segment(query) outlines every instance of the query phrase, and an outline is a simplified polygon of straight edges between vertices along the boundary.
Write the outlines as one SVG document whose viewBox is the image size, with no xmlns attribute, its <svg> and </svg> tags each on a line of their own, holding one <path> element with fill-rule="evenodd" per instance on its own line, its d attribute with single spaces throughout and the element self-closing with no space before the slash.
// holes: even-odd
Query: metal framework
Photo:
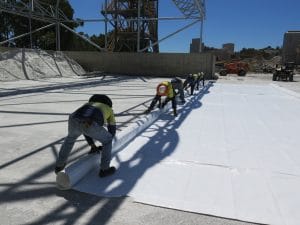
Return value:
<svg viewBox="0 0 300 225">
<path fill-rule="evenodd" d="M 145 20 L 151 18 L 158 19 L 158 0 L 111 0 L 105 2 L 104 6 L 103 4 L 101 13 L 106 19 L 105 23 L 109 22 L 113 29 L 113 33 L 109 37 L 106 44 L 108 50 L 113 51 L 127 51 L 134 52 L 139 51 L 141 47 L 143 48 L 154 42 L 158 40 L 158 20 Z M 152 52 L 159 52 L 158 44 L 152 48 Z"/>
<path fill-rule="evenodd" d="M 31 0 L 24 2 L 21 0 L 0 0 L 0 11 L 28 18 L 29 24 L 29 33 L 22 34 L 4 41 L 0 42 L 0 45 L 23 37 L 27 35 L 31 35 L 36 32 L 54 26 L 56 30 L 56 49 L 60 52 L 60 34 L 61 26 L 88 42 L 101 51 L 118 51 L 123 50 L 141 52 L 159 52 L 159 43 L 180 32 L 200 22 L 200 51 L 201 53 L 203 26 L 203 22 L 205 18 L 206 11 L 205 6 L 205 0 L 172 0 L 184 16 L 182 17 L 168 17 L 162 18 L 158 16 L 159 0 L 104 0 L 105 2 L 101 12 L 105 19 L 85 20 L 83 19 L 69 20 L 59 8 L 59 4 L 60 0 L 56 0 L 56 5 L 54 6 L 42 3 L 42 0 Z M 104 48 L 99 46 L 84 36 L 77 33 L 65 24 L 68 23 L 81 23 L 83 22 L 104 22 L 105 26 L 105 44 Z M 190 20 L 190 23 L 174 32 L 158 40 L 158 22 L 161 20 Z M 31 19 L 50 23 L 33 31 L 31 29 Z M 114 28 L 108 33 L 109 26 Z"/>
</svg>

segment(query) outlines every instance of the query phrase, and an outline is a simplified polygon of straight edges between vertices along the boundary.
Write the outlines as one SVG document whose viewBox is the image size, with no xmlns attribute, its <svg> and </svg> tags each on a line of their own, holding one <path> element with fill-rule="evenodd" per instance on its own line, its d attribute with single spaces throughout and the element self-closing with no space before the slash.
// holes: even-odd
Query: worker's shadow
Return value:
<svg viewBox="0 0 300 225">
<path fill-rule="evenodd" d="M 179 115 L 175 118 L 173 117 L 172 110 L 161 114 L 156 123 L 153 124 L 141 134 L 136 139 L 120 152 L 115 153 L 114 157 L 113 164 L 117 164 L 117 171 L 113 176 L 101 179 L 95 174 L 99 171 L 93 171 L 93 178 L 88 178 L 82 183 L 87 183 L 79 189 L 83 187 L 89 189 L 85 191 L 95 194 L 109 196 L 124 196 L 129 195 L 137 183 L 149 169 L 164 160 L 174 152 L 180 141 L 180 137 L 177 130 L 183 122 L 193 110 L 202 106 L 200 99 L 207 93 L 207 90 L 203 90 L 203 92 L 191 97 L 187 103 L 179 111 Z"/>
</svg>

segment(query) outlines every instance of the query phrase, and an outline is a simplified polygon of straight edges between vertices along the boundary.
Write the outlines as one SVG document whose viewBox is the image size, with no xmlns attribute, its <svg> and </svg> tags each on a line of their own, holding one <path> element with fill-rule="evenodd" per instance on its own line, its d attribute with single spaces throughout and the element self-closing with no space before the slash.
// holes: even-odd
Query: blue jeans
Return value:
<svg viewBox="0 0 300 225">
<path fill-rule="evenodd" d="M 68 127 L 68 134 L 64 141 L 64 142 L 60 149 L 58 158 L 55 166 L 61 167 L 65 164 L 72 149 L 78 137 L 83 134 L 88 136 L 102 143 L 103 147 L 101 154 L 101 158 L 100 167 L 103 171 L 109 168 L 111 159 L 112 143 L 113 136 L 103 127 L 94 122 L 89 126 L 88 126 L 79 119 L 78 118 L 74 118 L 72 114 L 69 116 Z"/>
</svg>

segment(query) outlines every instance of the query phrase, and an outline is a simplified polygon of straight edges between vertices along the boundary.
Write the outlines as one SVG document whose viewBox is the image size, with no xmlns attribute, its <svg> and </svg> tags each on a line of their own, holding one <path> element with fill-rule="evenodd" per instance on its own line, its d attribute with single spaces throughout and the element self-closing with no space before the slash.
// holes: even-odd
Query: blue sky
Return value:
<svg viewBox="0 0 300 225">
<path fill-rule="evenodd" d="M 203 39 L 206 46 L 221 48 L 223 43 L 235 43 L 235 50 L 239 50 L 243 48 L 263 48 L 269 46 L 275 47 L 282 46 L 283 38 L 284 33 L 290 30 L 300 30 L 300 0 L 228 0 L 206 0 L 206 6 L 207 14 L 205 22 L 204 20 Z M 160 52 L 189 52 L 189 46 L 191 39 L 199 37 L 200 33 L 200 23 L 197 24 L 182 32 L 160 43 Z M 69 0 L 75 12 L 75 18 L 90 19 L 103 18 L 100 14 L 101 6 L 105 0 L 88 0 L 84 2 L 81 0 Z M 191 21 L 161 21 L 159 24 L 159 39 L 160 39 L 182 27 Z M 180 12 L 176 7 L 172 0 L 159 0 L 159 17 L 172 16 L 181 16 Z M 104 33 L 104 28 L 103 23 L 86 23 L 84 27 L 80 27 L 77 31 L 82 31 L 90 35 L 95 34 Z"/>
</svg>

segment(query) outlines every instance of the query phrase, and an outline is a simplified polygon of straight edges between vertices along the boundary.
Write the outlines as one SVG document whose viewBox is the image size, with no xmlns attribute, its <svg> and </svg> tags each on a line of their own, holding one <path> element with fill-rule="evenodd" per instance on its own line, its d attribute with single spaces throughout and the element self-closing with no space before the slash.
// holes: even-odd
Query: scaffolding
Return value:
<svg viewBox="0 0 300 225">
<path fill-rule="evenodd" d="M 172 0 L 173 2 L 183 15 L 183 17 L 167 17 L 163 18 L 158 16 L 159 0 L 105 0 L 101 12 L 103 19 L 78 19 L 72 20 L 67 18 L 59 7 L 60 0 L 56 0 L 56 5 L 43 4 L 41 0 L 29 0 L 25 1 L 19 0 L 0 0 L 0 11 L 28 18 L 29 24 L 29 31 L 25 34 L 18 35 L 7 40 L 0 42 L 1 45 L 6 43 L 28 35 L 32 36 L 33 33 L 51 27 L 55 27 L 56 35 L 56 50 L 60 51 L 60 38 L 61 26 L 89 43 L 101 51 L 120 51 L 143 52 L 159 52 L 159 43 L 200 22 L 200 53 L 202 44 L 203 23 L 206 13 L 205 4 L 205 0 Z M 82 36 L 65 24 L 72 23 L 82 24 L 87 22 L 104 22 L 105 26 L 105 46 L 99 46 L 83 35 Z M 187 25 L 158 40 L 158 28 L 160 20 L 191 20 Z M 31 20 L 37 20 L 45 22 L 50 24 L 35 30 L 31 30 Z M 108 31 L 110 25 L 113 29 Z"/>
<path fill-rule="evenodd" d="M 109 1 L 105 1 L 105 4 L 103 4 L 101 13 L 106 18 L 105 25 L 106 28 L 109 22 L 113 28 L 113 32 L 108 35 L 106 30 L 106 48 L 110 51 L 124 51 L 135 52 L 140 50 L 140 48 L 144 48 L 152 43 L 157 42 L 158 38 L 158 20 L 148 20 L 151 19 L 158 19 L 158 0 L 111 0 Z M 159 47 L 157 45 L 153 47 L 152 52 L 159 52 Z M 149 52 L 149 49 L 145 50 Z"/>
</svg>

